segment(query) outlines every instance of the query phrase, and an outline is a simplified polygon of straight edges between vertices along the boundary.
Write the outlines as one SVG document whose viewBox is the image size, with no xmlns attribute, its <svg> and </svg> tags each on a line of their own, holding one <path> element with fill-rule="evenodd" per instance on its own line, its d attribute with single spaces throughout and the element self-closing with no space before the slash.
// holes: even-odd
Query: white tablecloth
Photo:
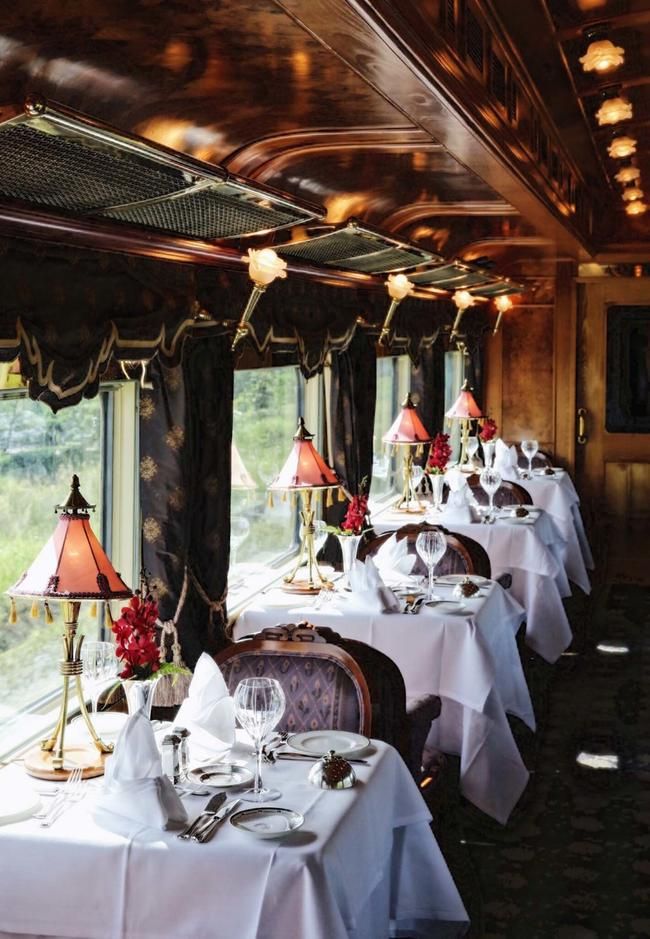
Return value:
<svg viewBox="0 0 650 939">
<path fill-rule="evenodd" d="M 589 595 L 592 588 L 587 571 L 594 568 L 592 553 L 586 536 L 579 506 L 579 498 L 570 476 L 566 471 L 551 477 L 535 475 L 530 479 L 515 479 L 529 492 L 534 505 L 541 507 L 552 517 L 566 544 L 564 562 L 568 578 Z"/>
<path fill-rule="evenodd" d="M 429 811 L 403 762 L 394 749 L 377 741 L 370 766 L 356 766 L 360 784 L 352 789 L 334 792 L 314 788 L 306 780 L 309 764 L 284 762 L 266 768 L 267 779 L 283 793 L 278 803 L 304 813 L 304 828 L 283 840 L 261 841 L 223 824 L 212 841 L 204 845 L 179 840 L 175 834 L 123 821 L 121 830 L 110 831 L 98 826 L 91 816 L 92 792 L 48 829 L 40 828 L 36 819 L 0 827 L 0 936 L 39 936 L 93 939 L 276 939 L 283 937 L 321 939 L 387 939 L 390 935 L 455 938 L 465 932 L 468 917 L 429 826 Z M 189 796 L 184 799 L 191 817 L 196 816 L 207 799 Z"/>
<path fill-rule="evenodd" d="M 541 511 L 533 523 L 526 523 L 500 520 L 493 524 L 445 522 L 443 514 L 438 522 L 452 531 L 469 536 L 484 547 L 490 559 L 493 578 L 509 572 L 512 577 L 512 585 L 509 592 L 526 610 L 526 643 L 550 663 L 555 662 L 572 641 L 572 631 L 561 598 L 570 595 L 570 589 L 562 560 L 565 543 L 551 518 Z M 373 526 L 377 534 L 398 528 L 414 521 L 423 521 L 425 517 L 387 511 L 372 518 Z"/>
<path fill-rule="evenodd" d="M 515 640 L 515 636 L 524 615 L 520 605 L 498 585 L 492 584 L 487 595 L 466 603 L 471 612 L 465 615 L 443 614 L 424 606 L 418 615 L 371 613 L 349 608 L 344 595 L 315 611 L 313 601 L 288 597 L 278 592 L 245 609 L 234 625 L 235 639 L 281 622 L 297 622 L 304 618 L 315 625 L 329 626 L 342 635 L 365 642 L 388 655 L 401 669 L 409 699 L 435 693 L 442 698 L 442 713 L 432 726 L 431 745 L 461 758 L 460 781 L 461 792 L 478 807 L 504 824 L 526 785 L 529 776 L 515 743 L 504 711 L 517 715 L 534 730 L 534 715 Z M 437 587 L 438 593 L 451 595 L 451 588 Z"/>
</svg>

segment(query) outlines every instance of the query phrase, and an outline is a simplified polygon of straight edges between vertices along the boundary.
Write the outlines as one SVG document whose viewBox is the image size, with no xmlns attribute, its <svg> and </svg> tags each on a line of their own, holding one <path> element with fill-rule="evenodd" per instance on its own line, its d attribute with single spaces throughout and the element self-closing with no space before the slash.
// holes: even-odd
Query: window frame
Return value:
<svg viewBox="0 0 650 939">
<path fill-rule="evenodd" d="M 102 501 L 101 540 L 115 568 L 120 571 L 127 585 L 137 586 L 139 575 L 139 526 L 133 522 L 140 517 L 139 502 L 138 448 L 139 444 L 139 384 L 135 381 L 101 383 L 98 394 L 102 395 L 102 427 L 100 480 L 104 496 Z M 58 717 L 62 692 L 57 688 L 26 705 L 19 713 L 27 718 L 31 727 L 29 733 L 21 733 L 20 728 L 1 745 L 0 762 L 7 762 L 52 731 Z M 0 399 L 28 398 L 27 389 L 0 389 Z M 70 689 L 69 719 L 79 713 L 74 689 Z M 100 618 L 98 634 L 101 639 L 108 636 L 106 624 Z M 52 661 L 52 670 L 57 666 Z"/>
</svg>

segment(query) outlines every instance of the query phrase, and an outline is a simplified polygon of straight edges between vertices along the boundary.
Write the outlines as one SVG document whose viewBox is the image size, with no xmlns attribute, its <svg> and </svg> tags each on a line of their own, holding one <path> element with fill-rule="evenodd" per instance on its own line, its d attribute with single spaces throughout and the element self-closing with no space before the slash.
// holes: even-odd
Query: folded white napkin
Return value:
<svg viewBox="0 0 650 939">
<path fill-rule="evenodd" d="M 206 653 L 202 653 L 196 665 L 188 691 L 188 696 L 181 705 L 175 720 L 176 725 L 186 727 L 194 738 L 190 743 L 201 743 L 218 750 L 232 747 L 235 736 L 235 719 L 233 702 L 220 670 L 213 658 Z"/>
<path fill-rule="evenodd" d="M 348 598 L 348 604 L 354 608 L 370 612 L 395 612 L 401 608 L 398 600 L 392 591 L 385 585 L 379 572 L 372 558 L 367 558 L 365 562 L 356 560 L 350 572 L 350 579 L 351 593 Z"/>
<path fill-rule="evenodd" d="M 395 533 L 380 546 L 374 557 L 374 563 L 382 578 L 387 579 L 396 574 L 408 577 L 412 572 L 416 562 L 416 555 L 408 555 L 408 543 L 406 538 L 398 540 Z"/>
<path fill-rule="evenodd" d="M 473 521 L 473 513 L 472 508 L 477 504 L 472 492 L 468 485 L 466 476 L 457 468 L 451 468 L 445 475 L 445 479 L 450 491 L 448 495 L 447 503 L 442 506 L 441 519 L 446 522 L 469 523 Z"/>
<path fill-rule="evenodd" d="M 151 721 L 140 711 L 128 718 L 117 741 L 114 754 L 106 760 L 104 786 L 96 800 L 94 811 L 96 822 L 111 829 L 114 816 L 161 829 L 175 828 L 186 824 L 188 819 L 185 809 L 171 781 L 163 775 L 160 755 L 157 748 Z"/>
<path fill-rule="evenodd" d="M 517 472 L 518 458 L 517 452 L 514 446 L 508 447 L 500 438 L 496 441 L 494 467 L 502 476 L 516 476 Z"/>
</svg>

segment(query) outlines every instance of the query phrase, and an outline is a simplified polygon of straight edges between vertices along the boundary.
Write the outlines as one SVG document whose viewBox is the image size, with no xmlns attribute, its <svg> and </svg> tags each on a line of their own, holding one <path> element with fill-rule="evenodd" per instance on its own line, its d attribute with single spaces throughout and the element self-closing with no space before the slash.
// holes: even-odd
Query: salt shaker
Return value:
<svg viewBox="0 0 650 939">
<path fill-rule="evenodd" d="M 186 727 L 174 726 L 171 730 L 171 734 L 180 737 L 179 758 L 179 771 L 182 779 L 186 779 L 189 771 L 189 740 L 190 732 Z"/>
<path fill-rule="evenodd" d="M 165 736 L 162 742 L 162 768 L 163 774 L 167 776 L 174 785 L 180 782 L 180 759 L 181 737 L 173 733 Z"/>
</svg>

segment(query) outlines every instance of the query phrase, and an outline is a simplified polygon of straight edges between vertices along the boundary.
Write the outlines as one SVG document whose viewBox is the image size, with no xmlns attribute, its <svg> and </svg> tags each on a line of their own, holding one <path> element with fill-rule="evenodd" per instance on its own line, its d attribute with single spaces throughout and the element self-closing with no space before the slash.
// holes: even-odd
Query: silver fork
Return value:
<svg viewBox="0 0 650 939">
<path fill-rule="evenodd" d="M 40 822 L 41 827 L 50 827 L 63 813 L 70 805 L 81 800 L 85 793 L 83 789 L 82 768 L 78 767 L 71 772 L 65 785 L 62 789 L 60 799 L 57 797 L 48 814 Z"/>
</svg>

